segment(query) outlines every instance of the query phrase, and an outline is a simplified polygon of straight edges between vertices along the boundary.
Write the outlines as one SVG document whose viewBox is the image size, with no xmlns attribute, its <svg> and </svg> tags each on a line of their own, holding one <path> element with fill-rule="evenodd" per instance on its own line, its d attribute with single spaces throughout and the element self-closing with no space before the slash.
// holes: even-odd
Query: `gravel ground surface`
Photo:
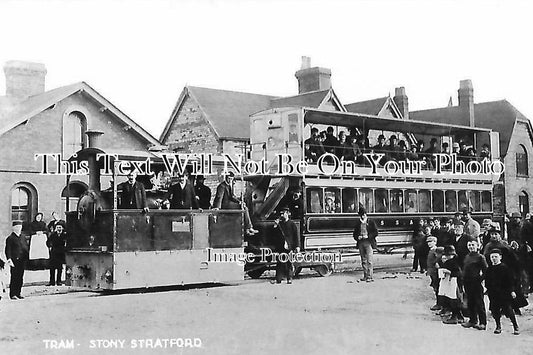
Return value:
<svg viewBox="0 0 533 355">
<path fill-rule="evenodd" d="M 378 256 L 378 270 L 373 283 L 358 282 L 360 272 L 345 265 L 343 271 L 322 279 L 309 269 L 292 284 L 273 285 L 269 283 L 272 271 L 257 280 L 248 280 L 229 286 L 163 290 L 141 293 L 141 291 L 107 295 L 91 292 L 69 292 L 67 287 L 48 288 L 43 286 L 25 287 L 25 300 L 14 301 L 3 299 L 0 303 L 0 354 L 143 354 L 147 353 L 198 354 L 494 354 L 531 354 L 533 350 L 533 315 L 529 305 L 518 319 L 522 332 L 521 336 L 513 336 L 510 321 L 503 318 L 503 334 L 493 335 L 494 323 L 490 319 L 488 331 L 465 329 L 458 325 L 445 325 L 428 309 L 433 303 L 431 290 L 426 275 L 406 273 L 410 260 L 403 260 L 400 255 Z"/>
</svg>

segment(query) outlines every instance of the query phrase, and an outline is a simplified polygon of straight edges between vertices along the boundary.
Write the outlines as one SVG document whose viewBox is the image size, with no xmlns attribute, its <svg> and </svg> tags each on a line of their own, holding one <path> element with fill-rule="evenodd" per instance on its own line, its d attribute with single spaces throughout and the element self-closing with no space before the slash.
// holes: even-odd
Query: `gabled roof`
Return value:
<svg viewBox="0 0 533 355">
<path fill-rule="evenodd" d="M 159 145 L 159 141 L 122 112 L 85 82 L 81 82 L 70 85 L 61 87 L 36 95 L 30 97 L 25 100 L 21 101 L 16 105 L 5 115 L 6 117 L 0 123 L 0 135 L 27 121 L 36 115 L 66 98 L 80 91 L 85 93 L 90 96 L 111 112 L 116 117 L 125 124 L 131 127 L 136 134 L 145 140 L 150 144 Z"/>
<path fill-rule="evenodd" d="M 179 110 L 188 94 L 196 101 L 204 113 L 207 120 L 219 138 L 247 140 L 250 136 L 249 127 L 249 116 L 254 113 L 269 107 L 272 99 L 276 98 L 275 96 L 255 94 L 215 89 L 190 86 L 186 86 L 182 92 L 168 122 L 163 131 L 160 138 L 162 142 L 166 138 Z"/>
<path fill-rule="evenodd" d="M 297 95 L 288 97 L 284 97 L 272 99 L 271 102 L 270 108 L 276 108 L 296 106 L 318 108 L 324 101 L 329 92 L 329 88 L 328 90 L 315 91 Z"/>
<path fill-rule="evenodd" d="M 346 110 L 349 112 L 364 114 L 377 116 L 381 111 L 384 107 L 387 102 L 388 97 L 377 98 L 370 100 L 362 101 L 349 104 L 345 105 Z"/>
<path fill-rule="evenodd" d="M 499 133 L 500 139 L 500 151 L 502 156 L 506 155 L 514 127 L 517 119 L 526 121 L 531 129 L 531 122 L 511 104 L 506 100 L 488 102 L 480 103 L 474 105 L 474 119 L 476 127 L 488 128 Z M 460 122 L 463 111 L 457 106 L 416 111 L 410 112 L 410 118 L 417 120 L 454 124 Z"/>
<path fill-rule="evenodd" d="M 346 110 L 332 89 L 327 89 L 325 90 L 315 91 L 304 93 L 298 95 L 287 97 L 276 98 L 271 100 L 270 108 L 293 107 L 291 106 L 314 108 L 318 108 L 322 105 L 329 101 L 332 101 L 334 106 L 338 108 L 341 112 L 346 112 Z"/>
</svg>

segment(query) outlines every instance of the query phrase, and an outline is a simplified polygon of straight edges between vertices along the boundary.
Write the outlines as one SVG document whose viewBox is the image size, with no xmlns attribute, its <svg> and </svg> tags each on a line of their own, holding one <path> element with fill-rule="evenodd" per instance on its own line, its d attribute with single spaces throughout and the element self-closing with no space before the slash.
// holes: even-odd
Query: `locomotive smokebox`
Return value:
<svg viewBox="0 0 533 355">
<path fill-rule="evenodd" d="M 88 147 L 85 151 L 89 167 L 89 190 L 97 192 L 100 192 L 101 188 L 100 181 L 100 170 L 97 163 L 97 155 L 104 152 L 98 148 L 99 138 L 104 134 L 104 132 L 95 130 L 87 130 L 86 134 L 88 138 Z"/>
</svg>

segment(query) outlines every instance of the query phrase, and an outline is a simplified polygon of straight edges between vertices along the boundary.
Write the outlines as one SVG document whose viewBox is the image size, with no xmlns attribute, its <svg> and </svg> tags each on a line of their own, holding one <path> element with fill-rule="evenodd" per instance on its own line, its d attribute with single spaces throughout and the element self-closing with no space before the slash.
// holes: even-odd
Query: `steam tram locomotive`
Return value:
<svg viewBox="0 0 533 355">
<path fill-rule="evenodd" d="M 89 169 L 89 190 L 79 199 L 77 211 L 67 212 L 67 230 L 70 236 L 67 247 L 66 259 L 67 269 L 67 285 L 100 290 L 112 290 L 188 284 L 238 281 L 244 278 L 243 264 L 234 262 L 209 262 L 207 253 L 210 248 L 213 253 L 238 254 L 243 252 L 243 215 L 241 210 L 208 211 L 196 210 L 169 210 L 157 209 L 155 201 L 163 197 L 163 192 L 146 190 L 150 212 L 142 213 L 140 209 L 117 209 L 117 169 L 113 169 L 111 178 L 112 188 L 102 191 L 100 184 L 106 177 L 100 176 L 101 162 L 96 155 L 105 153 L 97 148 L 96 138 L 102 132 L 87 132 L 89 139 L 89 147 L 77 153 L 77 160 L 87 160 Z M 158 154 L 142 153 L 116 154 L 112 167 L 117 160 L 142 162 L 150 158 L 154 171 L 163 170 L 162 162 Z"/>
<path fill-rule="evenodd" d="M 287 107 L 267 110 L 251 115 L 251 159 L 257 161 L 264 160 L 270 162 L 270 175 L 249 176 L 246 198 L 253 214 L 254 225 L 262 232 L 252 240 L 248 241 L 248 250 L 254 251 L 261 247 L 270 245 L 276 209 L 286 204 L 299 203 L 301 207 L 299 215 L 293 216 L 299 227 L 301 238 L 301 249 L 305 251 L 334 251 L 346 254 L 355 252 L 355 243 L 352 234 L 359 207 L 364 207 L 370 217 L 376 221 L 379 230 L 378 251 L 387 251 L 410 244 L 414 223 L 421 218 L 450 216 L 465 209 L 471 209 L 473 218 L 479 221 L 493 216 L 493 186 L 499 178 L 499 174 L 461 174 L 444 168 L 440 175 L 429 169 L 397 171 L 385 171 L 383 166 L 373 168 L 370 164 L 340 163 L 338 171 L 332 172 L 336 160 L 332 156 L 329 163 L 320 168 L 316 162 L 308 162 L 305 172 L 289 171 L 287 160 L 292 158 L 292 162 L 306 161 L 305 139 L 309 137 L 312 126 L 324 131 L 329 126 L 373 139 L 379 134 L 398 135 L 411 144 L 437 137 L 439 145 L 447 141 L 450 147 L 461 139 L 469 142 L 478 152 L 484 143 L 490 146 L 491 163 L 499 159 L 499 138 L 497 132 L 481 128 L 447 125 L 416 121 L 298 107 Z M 258 277 L 272 265 L 267 263 L 247 264 L 248 275 Z M 321 276 L 329 275 L 334 264 L 308 264 L 297 266 L 297 272 L 304 266 L 313 267 Z M 285 164 L 285 170 L 279 168 L 280 164 Z"/>
</svg>

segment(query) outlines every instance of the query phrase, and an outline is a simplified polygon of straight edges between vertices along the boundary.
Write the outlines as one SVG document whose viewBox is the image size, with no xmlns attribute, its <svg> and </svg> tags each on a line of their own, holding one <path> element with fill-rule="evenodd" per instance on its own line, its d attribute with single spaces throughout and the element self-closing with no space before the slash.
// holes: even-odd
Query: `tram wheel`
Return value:
<svg viewBox="0 0 533 355">
<path fill-rule="evenodd" d="M 247 272 L 248 276 L 249 276 L 253 279 L 257 279 L 260 278 L 266 269 L 266 267 L 259 267 L 261 268 L 253 269 Z"/>
<path fill-rule="evenodd" d="M 302 271 L 302 267 L 296 267 L 294 272 L 294 276 L 297 277 L 298 277 L 301 271 Z"/>
<path fill-rule="evenodd" d="M 326 277 L 332 274 L 333 270 L 329 266 L 325 265 L 317 265 L 319 266 L 315 266 L 314 269 L 320 276 L 325 277 Z"/>
</svg>

